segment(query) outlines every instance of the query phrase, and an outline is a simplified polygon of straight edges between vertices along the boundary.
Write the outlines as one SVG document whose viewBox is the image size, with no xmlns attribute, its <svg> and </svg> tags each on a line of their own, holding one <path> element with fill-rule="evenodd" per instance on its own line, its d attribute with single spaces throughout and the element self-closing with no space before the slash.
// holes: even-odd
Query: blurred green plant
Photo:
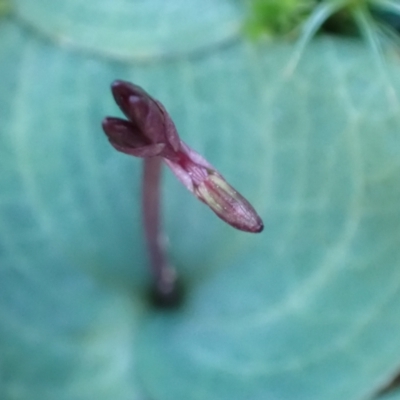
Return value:
<svg viewBox="0 0 400 400">
<path fill-rule="evenodd" d="M 246 32 L 252 37 L 256 38 L 263 34 L 271 36 L 281 36 L 293 33 L 310 13 L 316 4 L 316 0 L 250 0 L 250 15 L 248 20 L 245 25 Z"/>
<path fill-rule="evenodd" d="M 324 27 L 329 31 L 346 36 L 353 36 L 358 33 L 368 44 L 378 63 L 382 67 L 384 63 L 383 48 L 388 44 L 399 50 L 400 38 L 398 31 L 400 18 L 400 3 L 392 0 L 310 0 L 299 1 L 250 0 L 250 16 L 245 25 L 245 29 L 254 39 L 264 34 L 277 37 L 282 37 L 288 34 L 298 35 L 298 42 L 291 61 L 287 69 L 287 73 L 292 73 L 307 45 L 318 32 Z"/>
<path fill-rule="evenodd" d="M 11 11 L 11 5 L 9 0 L 0 0 L 0 16 L 3 16 L 7 14 Z"/>
<path fill-rule="evenodd" d="M 273 0 L 249 0 L 249 18 L 246 24 L 247 31 L 254 36 L 265 34 L 273 36 L 283 36 L 290 33 L 294 34 L 300 30 L 306 31 L 315 34 L 324 24 L 333 19 L 332 25 L 338 34 L 354 33 L 353 26 L 358 26 L 360 32 L 365 34 L 365 23 L 374 30 L 384 29 L 384 24 L 381 17 L 391 15 L 400 17 L 400 7 L 398 2 L 393 0 L 285 0 L 281 1 Z"/>
</svg>

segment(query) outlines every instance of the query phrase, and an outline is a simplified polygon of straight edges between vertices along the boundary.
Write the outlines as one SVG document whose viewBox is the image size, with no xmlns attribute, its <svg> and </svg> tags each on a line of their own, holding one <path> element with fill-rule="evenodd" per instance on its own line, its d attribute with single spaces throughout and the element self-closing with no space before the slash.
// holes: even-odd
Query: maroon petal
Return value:
<svg viewBox="0 0 400 400">
<path fill-rule="evenodd" d="M 130 115 L 134 118 L 132 118 L 141 130 L 151 142 L 158 143 L 166 143 L 164 117 L 156 103 L 150 98 L 141 98 L 134 96 L 129 97 Z"/>
<path fill-rule="evenodd" d="M 134 116 L 131 115 L 129 100 L 131 96 L 139 98 L 148 98 L 149 96 L 145 91 L 138 86 L 128 82 L 120 80 L 117 80 L 112 83 L 111 88 L 114 98 L 116 102 L 127 118 L 134 121 Z"/>
<path fill-rule="evenodd" d="M 163 115 L 164 123 L 165 137 L 170 145 L 171 145 L 172 149 L 176 152 L 181 148 L 181 141 L 174 123 L 168 113 L 160 102 L 156 101 L 155 101 L 161 111 Z"/>
<path fill-rule="evenodd" d="M 141 131 L 134 125 L 130 122 L 119 118 L 111 117 L 106 117 L 102 122 L 102 126 L 104 131 L 108 137 L 109 141 L 115 146 L 118 146 L 119 148 L 134 149 L 139 147 L 143 147 L 152 144 L 146 137 L 142 135 Z"/>
</svg>

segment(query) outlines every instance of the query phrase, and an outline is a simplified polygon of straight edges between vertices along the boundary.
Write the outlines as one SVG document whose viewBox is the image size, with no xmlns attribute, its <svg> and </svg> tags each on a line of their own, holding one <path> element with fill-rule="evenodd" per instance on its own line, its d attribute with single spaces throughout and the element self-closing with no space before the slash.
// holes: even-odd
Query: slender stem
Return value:
<svg viewBox="0 0 400 400">
<path fill-rule="evenodd" d="M 143 175 L 143 191 L 142 202 L 144 227 L 149 255 L 152 270 L 155 281 L 155 286 L 157 293 L 160 297 L 170 296 L 175 291 L 176 275 L 174 269 L 169 265 L 166 254 L 165 245 L 165 237 L 161 229 L 160 206 L 160 187 L 162 160 L 162 157 L 149 157 L 144 158 Z"/>
</svg>

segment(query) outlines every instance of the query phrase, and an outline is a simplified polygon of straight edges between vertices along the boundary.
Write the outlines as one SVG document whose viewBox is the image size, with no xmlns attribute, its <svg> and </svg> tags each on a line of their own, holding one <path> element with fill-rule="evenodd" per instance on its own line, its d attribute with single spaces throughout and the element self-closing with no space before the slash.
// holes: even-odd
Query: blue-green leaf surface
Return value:
<svg viewBox="0 0 400 400">
<path fill-rule="evenodd" d="M 396 400 L 400 399 L 400 394 L 398 390 L 394 390 L 379 397 L 379 400 Z"/>
<path fill-rule="evenodd" d="M 147 1 L 139 0 L 111 0 L 93 1 L 71 0 L 61 2 L 50 0 L 15 0 L 17 18 L 55 41 L 90 52 L 94 52 L 111 57 L 127 59 L 142 60 L 155 57 L 171 57 L 179 53 L 196 52 L 231 40 L 239 33 L 241 22 L 241 14 L 238 0 L 176 0 L 172 1 L 158 0 Z"/>
<path fill-rule="evenodd" d="M 156 50 L 163 40 L 146 23 L 145 17 L 160 11 L 160 1 L 132 2 L 140 11 L 130 25 L 122 18 L 123 31 L 132 33 L 132 47 L 127 48 L 114 24 L 126 2 L 99 1 L 99 10 L 114 18 L 112 25 L 103 24 L 97 12 L 85 23 L 86 2 L 71 1 L 57 2 L 17 0 L 17 14 L 0 24 L 0 381 L 1 399 L 69 399 L 240 400 L 367 399 L 392 378 L 400 365 L 400 209 L 400 160 L 399 67 L 397 59 L 388 62 L 390 82 L 375 65 L 366 46 L 351 39 L 322 38 L 311 43 L 293 76 L 283 74 L 294 48 L 280 42 L 258 47 L 238 38 L 226 47 L 214 47 L 226 34 L 226 16 L 241 15 L 236 2 L 216 1 L 212 30 L 199 27 L 209 38 L 191 31 L 197 13 L 179 1 L 168 2 L 178 10 L 176 21 L 164 20 L 171 59 L 161 60 Z M 153 310 L 144 300 L 148 276 L 140 214 L 140 161 L 115 152 L 106 141 L 99 124 L 104 115 L 118 115 L 108 87 L 115 77 L 136 82 L 165 104 L 185 141 L 212 162 L 234 186 L 249 198 L 265 220 L 266 230 L 258 236 L 232 231 L 181 187 L 167 171 L 163 188 L 165 225 L 170 241 L 169 253 L 188 289 L 184 307 L 170 314 Z M 46 32 L 58 26 L 62 10 L 68 10 L 68 35 L 81 35 L 87 53 L 58 45 L 36 31 Z M 196 36 L 198 45 L 204 38 L 202 54 L 193 54 L 182 30 Z M 133 54 L 131 61 L 116 62 L 112 49 Z M 144 64 L 139 56 L 148 47 L 151 60 Z M 91 41 L 85 41 L 84 27 L 89 27 Z M 32 19 L 29 25 L 22 22 L 28 14 Z"/>
</svg>

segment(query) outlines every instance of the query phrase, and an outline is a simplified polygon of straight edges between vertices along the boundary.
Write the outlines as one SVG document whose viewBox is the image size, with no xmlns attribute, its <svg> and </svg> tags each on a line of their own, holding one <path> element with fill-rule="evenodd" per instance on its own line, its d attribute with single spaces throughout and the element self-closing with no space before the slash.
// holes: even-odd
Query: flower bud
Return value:
<svg viewBox="0 0 400 400">
<path fill-rule="evenodd" d="M 149 95 L 141 88 L 128 82 L 117 80 L 112 85 L 112 92 L 117 103 L 128 119 L 128 121 L 117 118 L 108 117 L 103 120 L 103 128 L 110 142 L 118 151 L 138 157 L 149 157 L 160 156 L 184 185 L 199 199 L 206 204 L 223 220 L 238 229 L 249 232 L 261 232 L 263 228 L 262 220 L 248 201 L 226 182 L 222 176 L 200 155 L 184 143 L 179 137 L 174 124 L 163 105 Z"/>
<path fill-rule="evenodd" d="M 204 181 L 194 188 L 194 192 L 198 198 L 206 204 L 223 220 L 232 226 L 240 230 L 254 233 L 261 232 L 264 227 L 261 219 L 248 201 L 226 182 L 222 176 L 212 170 Z"/>
</svg>

